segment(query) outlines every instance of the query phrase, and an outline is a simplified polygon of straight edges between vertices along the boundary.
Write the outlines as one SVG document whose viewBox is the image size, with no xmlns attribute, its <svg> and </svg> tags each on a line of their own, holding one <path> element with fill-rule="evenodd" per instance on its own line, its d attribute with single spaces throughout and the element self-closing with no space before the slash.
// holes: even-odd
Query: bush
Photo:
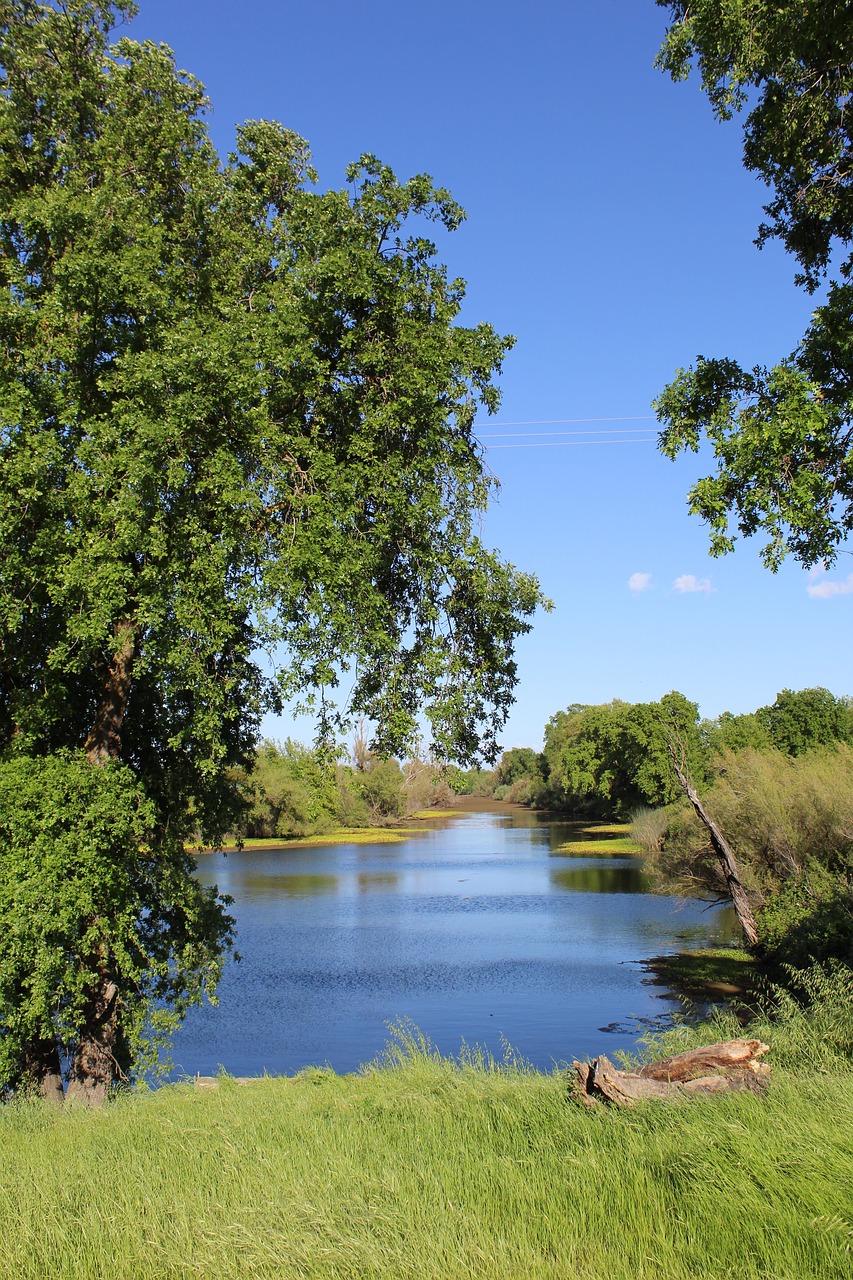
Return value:
<svg viewBox="0 0 853 1280">
<path fill-rule="evenodd" d="M 808 891 L 800 881 L 784 888 L 767 902 L 758 914 L 758 922 L 761 938 L 761 952 L 766 965 L 773 970 L 785 965 L 803 968 L 813 963 L 835 958 L 853 966 L 853 890 L 827 883 L 822 892 Z"/>
<path fill-rule="evenodd" d="M 494 796 L 496 784 L 496 771 L 475 768 L 460 772 L 454 784 L 454 791 L 459 795 L 470 795 L 481 798 L 490 798 Z"/>
<path fill-rule="evenodd" d="M 198 882 L 181 838 L 170 838 L 159 829 L 156 809 L 128 765 L 115 761 L 96 766 L 81 753 L 61 752 L 45 757 L 15 756 L 0 762 L 0 1087 L 17 1086 L 29 1074 L 36 1085 L 59 1066 L 59 1052 L 74 1075 L 81 1046 L 104 1045 L 119 1076 L 127 1073 L 161 1033 L 175 1026 L 187 1008 L 214 988 L 221 969 L 223 949 L 231 945 L 233 921 L 223 912 L 224 900 Z M 113 995 L 105 1006 L 101 996 L 107 982 Z M 134 990 L 134 1000 L 122 999 L 122 988 Z"/>
<path fill-rule="evenodd" d="M 641 807 L 632 811 L 629 817 L 631 828 L 631 835 L 634 841 L 647 851 L 652 852 L 660 849 L 669 826 L 671 814 L 669 808 L 655 808 Z"/>
<path fill-rule="evenodd" d="M 403 789 L 404 775 L 399 763 L 392 759 L 383 759 L 371 757 L 367 761 L 363 770 L 354 773 L 352 786 L 365 802 L 371 824 L 400 818 L 405 811 L 406 803 Z"/>
<path fill-rule="evenodd" d="M 844 744 L 835 748 L 793 757 L 774 750 L 723 751 L 716 764 L 716 780 L 705 798 L 706 808 L 723 832 L 738 861 L 741 878 L 756 905 L 762 949 L 775 964 L 785 959 L 800 964 L 833 956 L 850 958 L 853 944 L 853 909 L 850 886 L 853 875 L 853 750 Z M 674 884 L 688 893 L 703 892 L 725 897 L 726 886 L 705 830 L 686 801 L 667 810 L 668 823 L 661 847 L 650 853 L 649 866 L 669 888 Z"/>
<path fill-rule="evenodd" d="M 453 800 L 455 793 L 452 783 L 458 781 L 459 770 L 446 771 L 433 763 L 415 757 L 404 765 L 404 787 L 405 813 L 415 813 L 421 810 L 446 806 Z"/>
<path fill-rule="evenodd" d="M 334 768 L 319 759 L 317 753 L 289 739 L 283 745 L 270 741 L 264 742 L 257 753 L 254 768 L 247 781 L 249 808 L 246 824 L 246 834 L 253 837 L 306 836 L 330 830 L 338 823 L 338 802 L 339 786 Z"/>
</svg>

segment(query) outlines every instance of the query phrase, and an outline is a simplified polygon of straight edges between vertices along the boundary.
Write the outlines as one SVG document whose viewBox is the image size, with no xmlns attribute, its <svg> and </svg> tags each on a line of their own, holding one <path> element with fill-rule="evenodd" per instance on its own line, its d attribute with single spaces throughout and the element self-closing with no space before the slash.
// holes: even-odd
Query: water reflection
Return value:
<svg viewBox="0 0 853 1280">
<path fill-rule="evenodd" d="M 362 871 L 357 874 L 357 885 L 360 893 L 367 893 L 382 890 L 388 890 L 396 888 L 401 880 L 399 874 L 393 872 L 373 871 Z"/>
<path fill-rule="evenodd" d="M 272 874 L 255 870 L 250 863 L 237 872 L 231 872 L 227 878 L 220 877 L 220 888 L 235 897 L 256 898 L 267 900 L 278 896 L 287 897 L 301 897 L 338 892 L 340 886 L 339 877 L 332 874 L 302 873 L 288 873 Z M 230 855 L 236 859 L 245 855 Z"/>
<path fill-rule="evenodd" d="M 610 859 L 605 865 L 587 858 L 582 865 L 575 865 L 569 868 L 549 869 L 550 881 L 555 888 L 563 891 L 610 894 L 636 894 L 649 892 L 650 880 L 637 862 L 623 859 L 616 863 Z"/>
<path fill-rule="evenodd" d="M 218 1007 L 194 1010 L 175 1039 L 174 1061 L 186 1073 L 213 1074 L 221 1064 L 234 1074 L 289 1073 L 311 1063 L 329 1063 L 339 1071 L 351 1070 L 382 1052 L 390 1020 L 408 1016 L 446 1053 L 458 1052 L 462 1040 L 482 1044 L 500 1057 L 502 1036 L 537 1065 L 547 1069 L 555 1059 L 632 1047 L 634 1036 L 624 1030 L 679 1006 L 666 990 L 646 984 L 643 958 L 724 938 L 731 927 L 722 911 L 651 893 L 640 862 L 632 858 L 554 857 L 558 845 L 580 837 L 580 824 L 543 822 L 534 813 L 493 810 L 467 814 L 398 845 L 350 845 L 205 856 L 198 860 L 198 876 L 233 896 L 242 964 L 227 964 Z"/>
</svg>

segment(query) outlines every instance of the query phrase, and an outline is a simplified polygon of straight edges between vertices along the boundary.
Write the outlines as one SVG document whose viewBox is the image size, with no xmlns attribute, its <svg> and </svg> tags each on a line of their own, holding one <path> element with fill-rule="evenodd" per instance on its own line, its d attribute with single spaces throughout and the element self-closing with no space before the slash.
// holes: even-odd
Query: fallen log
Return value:
<svg viewBox="0 0 853 1280">
<path fill-rule="evenodd" d="M 647 1064 L 634 1071 L 620 1071 L 604 1054 L 587 1063 L 574 1062 L 576 1077 L 572 1093 L 588 1104 L 599 1098 L 624 1107 L 646 1100 L 669 1100 L 697 1093 L 715 1093 L 728 1090 L 761 1092 L 769 1083 L 770 1067 L 758 1061 L 770 1048 L 759 1040 L 733 1040 L 705 1046 Z"/>
</svg>

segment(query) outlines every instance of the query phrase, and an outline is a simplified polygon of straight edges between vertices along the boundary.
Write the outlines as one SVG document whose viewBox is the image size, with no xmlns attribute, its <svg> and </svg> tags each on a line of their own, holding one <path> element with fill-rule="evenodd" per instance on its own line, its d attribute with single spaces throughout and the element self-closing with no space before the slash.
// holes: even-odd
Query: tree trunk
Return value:
<svg viewBox="0 0 853 1280">
<path fill-rule="evenodd" d="M 66 1096 L 69 1101 L 78 1100 L 90 1105 L 100 1105 L 105 1102 L 117 1074 L 117 1056 L 119 1036 L 117 1022 L 118 986 L 104 974 L 87 1005 L 84 1028 L 77 1042 Z"/>
<path fill-rule="evenodd" d="M 86 755 L 94 763 L 103 763 L 107 760 L 118 758 L 121 747 L 120 731 L 130 690 L 133 665 L 136 654 L 138 627 L 128 619 L 123 619 L 115 625 L 114 629 L 117 645 L 104 673 L 101 696 L 93 724 L 84 744 Z"/>
<path fill-rule="evenodd" d="M 715 1093 L 731 1090 L 760 1092 L 769 1084 L 770 1068 L 757 1060 L 768 1051 L 769 1046 L 754 1039 L 720 1042 L 649 1064 L 632 1072 L 619 1071 L 604 1054 L 590 1062 L 573 1062 L 577 1077 L 571 1092 L 589 1106 L 597 1099 L 625 1106 L 649 1100 L 669 1101 L 696 1093 Z"/>
<path fill-rule="evenodd" d="M 671 750 L 674 767 L 680 783 L 692 806 L 708 832 L 713 849 L 720 863 L 730 897 L 743 931 L 748 947 L 754 947 L 758 942 L 759 936 L 753 910 L 745 889 L 740 879 L 736 860 L 721 831 L 706 812 L 695 790 L 675 757 L 675 753 Z"/>
<path fill-rule="evenodd" d="M 111 972 L 108 958 L 103 956 L 100 977 L 89 998 L 84 1023 L 76 1044 L 67 1091 L 68 1100 L 79 1099 L 90 1105 L 99 1105 L 106 1101 L 111 1086 L 120 1074 L 119 1056 L 124 1045 L 118 1022 L 119 990 Z M 120 733 L 129 695 L 138 637 L 138 626 L 126 617 L 114 625 L 115 649 L 104 671 L 101 695 L 94 721 L 84 744 L 84 750 L 90 761 L 101 766 L 119 757 L 121 746 Z"/>
<path fill-rule="evenodd" d="M 30 1041 L 25 1047 L 22 1074 L 22 1084 L 36 1091 L 39 1095 L 52 1103 L 61 1105 L 64 1099 L 62 1076 L 58 1045 L 55 1039 L 40 1038 Z"/>
</svg>

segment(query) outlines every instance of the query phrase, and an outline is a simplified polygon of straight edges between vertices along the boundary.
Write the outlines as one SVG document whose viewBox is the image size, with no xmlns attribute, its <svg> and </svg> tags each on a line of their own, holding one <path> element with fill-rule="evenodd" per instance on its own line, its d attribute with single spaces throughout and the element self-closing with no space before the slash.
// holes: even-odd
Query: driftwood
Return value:
<svg viewBox="0 0 853 1280">
<path fill-rule="evenodd" d="M 588 1063 L 573 1062 L 577 1078 L 571 1093 L 590 1105 L 597 1098 L 626 1107 L 643 1100 L 668 1100 L 697 1093 L 714 1093 L 729 1090 L 748 1090 L 759 1092 L 769 1084 L 770 1067 L 757 1061 L 770 1047 L 758 1040 L 739 1039 L 705 1046 L 654 1062 L 630 1072 L 618 1070 L 604 1054 Z"/>
</svg>

